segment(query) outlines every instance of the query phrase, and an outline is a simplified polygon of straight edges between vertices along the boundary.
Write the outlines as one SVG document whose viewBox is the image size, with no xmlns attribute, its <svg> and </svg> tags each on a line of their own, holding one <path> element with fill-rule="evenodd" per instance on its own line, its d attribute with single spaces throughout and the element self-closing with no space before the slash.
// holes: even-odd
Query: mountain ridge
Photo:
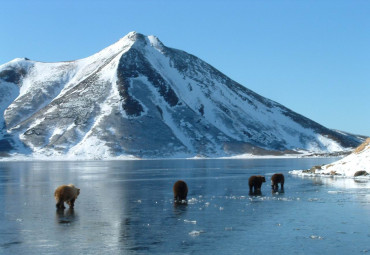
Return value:
<svg viewBox="0 0 370 255">
<path fill-rule="evenodd" d="M 165 46 L 157 37 L 131 32 L 115 43 L 89 57 L 73 61 L 46 63 L 33 61 L 26 59 L 16 59 L 0 66 L 0 92 L 10 97 L 0 97 L 1 123 L 0 142 L 9 144 L 3 151 L 7 153 L 18 152 L 27 154 L 54 155 L 71 155 L 83 158 L 108 158 L 126 155 L 140 158 L 210 156 L 227 156 L 246 153 L 281 154 L 303 150 L 317 152 L 329 152 L 347 150 L 357 146 L 364 138 L 329 129 L 283 106 L 252 91 L 231 79 L 212 66 L 193 55 Z"/>
</svg>

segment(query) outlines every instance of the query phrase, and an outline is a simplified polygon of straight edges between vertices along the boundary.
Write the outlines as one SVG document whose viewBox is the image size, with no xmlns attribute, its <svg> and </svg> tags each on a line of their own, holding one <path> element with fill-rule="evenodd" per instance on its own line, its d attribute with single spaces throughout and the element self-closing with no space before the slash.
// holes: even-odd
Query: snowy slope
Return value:
<svg viewBox="0 0 370 255">
<path fill-rule="evenodd" d="M 292 174 L 305 175 L 318 176 L 323 175 L 336 176 L 355 177 L 356 172 L 363 171 L 367 172 L 360 176 L 360 178 L 370 178 L 370 137 L 366 141 L 357 148 L 349 155 L 340 160 L 330 164 L 322 166 L 313 167 L 312 169 L 303 171 L 296 170 L 291 172 Z"/>
<path fill-rule="evenodd" d="M 204 156 L 209 157 L 228 156 L 240 154 L 279 155 L 303 150 L 318 153 L 348 150 L 356 146 L 361 142 L 361 138 L 348 134 L 328 129 L 296 113 L 277 103 L 259 95 L 237 83 L 197 57 L 182 51 L 166 47 L 158 38 L 131 32 L 114 44 L 87 58 L 70 62 L 44 63 L 23 59 L 17 59 L 0 66 L 0 128 L 0 141 L 5 152 L 30 154 L 38 156 L 56 156 L 78 158 L 147 157 L 185 157 Z"/>
</svg>

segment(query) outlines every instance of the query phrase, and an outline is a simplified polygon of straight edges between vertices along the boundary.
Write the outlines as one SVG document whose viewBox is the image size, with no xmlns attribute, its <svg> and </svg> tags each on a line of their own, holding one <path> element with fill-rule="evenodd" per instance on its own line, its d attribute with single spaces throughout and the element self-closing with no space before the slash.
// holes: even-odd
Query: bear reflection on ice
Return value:
<svg viewBox="0 0 370 255">
<path fill-rule="evenodd" d="M 173 188 L 174 198 L 174 202 L 178 204 L 184 203 L 186 204 L 187 202 L 186 198 L 187 200 L 188 189 L 187 185 L 184 181 L 180 180 L 179 180 L 174 184 Z"/>
<path fill-rule="evenodd" d="M 55 190 L 54 195 L 56 202 L 57 200 L 56 207 L 59 209 L 63 209 L 65 208 L 64 203 L 65 201 L 69 206 L 69 207 L 73 209 L 74 207 L 74 203 L 80 193 L 80 189 L 76 188 L 73 184 L 68 184 L 70 185 L 64 185 L 60 186 Z"/>
<path fill-rule="evenodd" d="M 73 208 L 70 208 L 66 210 L 63 209 L 65 208 L 58 208 L 56 211 L 56 217 L 57 223 L 64 224 L 70 224 L 76 221 L 76 215 Z"/>
</svg>

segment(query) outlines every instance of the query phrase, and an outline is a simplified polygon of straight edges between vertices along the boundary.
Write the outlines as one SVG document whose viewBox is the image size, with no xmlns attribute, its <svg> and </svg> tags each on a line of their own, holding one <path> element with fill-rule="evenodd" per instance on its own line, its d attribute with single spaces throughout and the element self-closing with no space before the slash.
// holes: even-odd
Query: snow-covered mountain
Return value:
<svg viewBox="0 0 370 255">
<path fill-rule="evenodd" d="M 327 165 L 319 166 L 315 166 L 308 170 L 296 170 L 290 172 L 293 174 L 301 175 L 318 176 L 324 175 L 331 176 L 357 177 L 366 178 L 370 178 L 370 138 L 369 138 L 358 147 L 349 155 L 333 163 Z"/>
<path fill-rule="evenodd" d="M 268 154 L 277 155 L 302 150 L 316 152 L 326 152 L 341 151 L 357 146 L 361 141 L 360 137 L 328 129 L 315 122 L 255 93 L 234 81 L 197 57 L 182 51 L 164 46 L 155 36 L 145 36 L 135 32 L 131 32 L 114 44 L 87 58 L 74 61 L 53 63 L 44 63 L 19 58 L 0 66 L 0 152 L 4 155 L 11 153 L 41 156 L 55 156 L 83 158 L 109 158 L 119 156 L 130 156 L 144 158 L 183 157 L 204 156 L 213 157 L 240 154 Z"/>
</svg>

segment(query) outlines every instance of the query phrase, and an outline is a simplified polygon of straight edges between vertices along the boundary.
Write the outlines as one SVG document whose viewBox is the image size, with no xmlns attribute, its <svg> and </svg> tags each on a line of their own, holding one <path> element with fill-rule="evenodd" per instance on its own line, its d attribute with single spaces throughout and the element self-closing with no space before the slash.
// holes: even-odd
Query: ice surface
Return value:
<svg viewBox="0 0 370 255">
<path fill-rule="evenodd" d="M 335 179 L 316 177 L 300 177 L 287 174 L 289 170 L 330 163 L 336 159 L 317 159 L 312 159 L 188 160 L 84 161 L 49 162 L 45 161 L 15 162 L 0 162 L 0 203 L 4 206 L 0 213 L 0 254 L 199 254 L 284 254 L 302 254 L 314 254 L 319 250 L 329 254 L 357 254 L 369 250 L 370 205 L 367 184 L 351 179 Z M 252 175 L 261 174 L 269 178 L 273 172 L 283 172 L 286 178 L 285 193 L 272 193 L 268 181 L 262 187 L 262 196 L 248 196 L 248 178 Z M 73 183 L 82 190 L 73 209 L 56 210 L 53 194 L 56 187 L 66 183 Z M 178 179 L 186 180 L 189 188 L 188 204 L 178 205 L 173 203 L 172 185 Z"/>
</svg>

